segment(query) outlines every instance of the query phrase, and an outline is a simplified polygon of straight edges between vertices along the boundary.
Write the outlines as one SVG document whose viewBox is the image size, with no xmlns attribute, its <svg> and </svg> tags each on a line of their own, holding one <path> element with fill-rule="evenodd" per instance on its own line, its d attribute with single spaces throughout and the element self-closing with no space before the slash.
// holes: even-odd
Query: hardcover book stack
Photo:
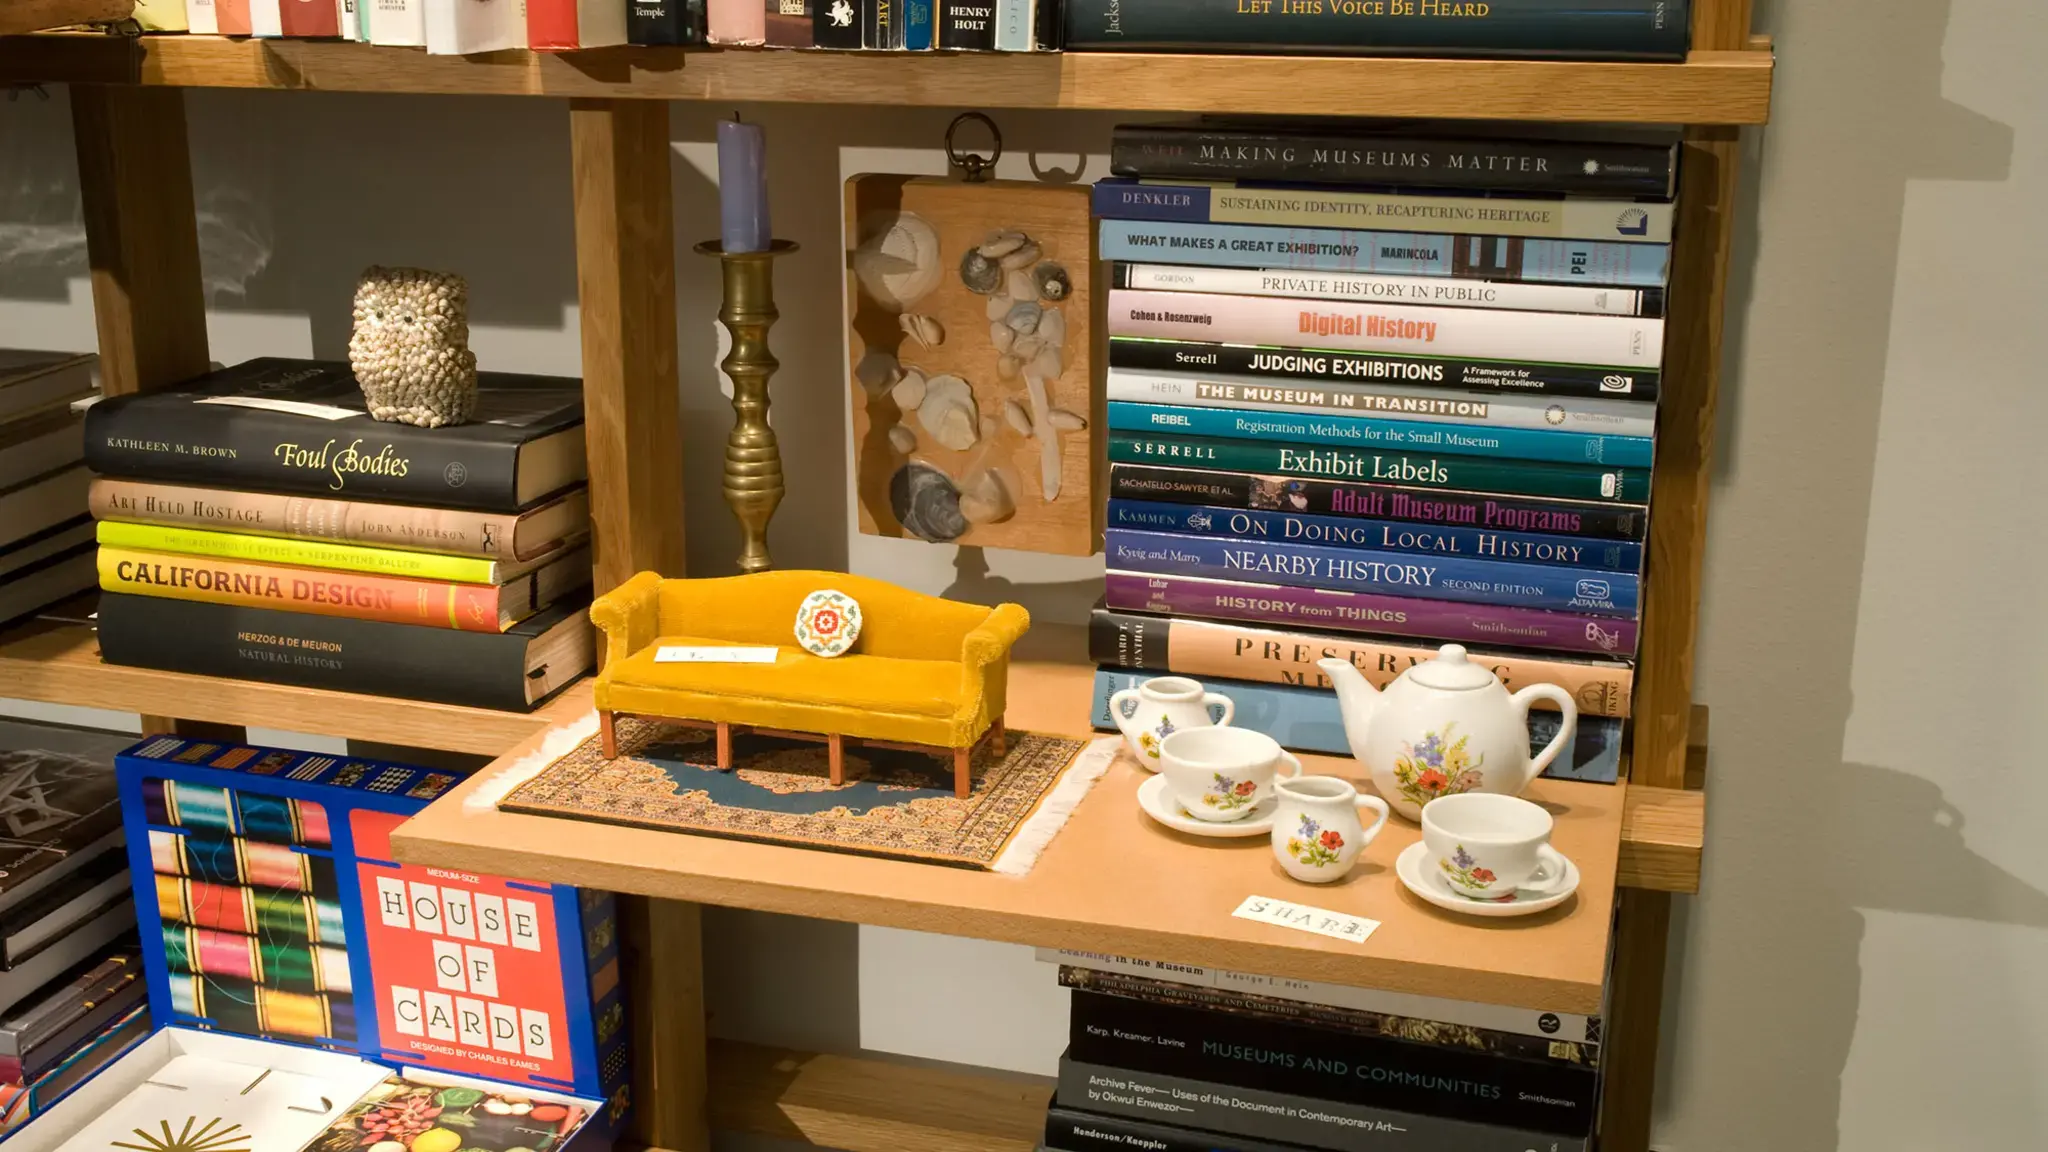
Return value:
<svg viewBox="0 0 2048 1152">
<path fill-rule="evenodd" d="M 261 358 L 167 390 L 102 400 L 86 416 L 86 460 L 97 473 L 89 496 L 97 524 L 100 651 L 112 663 L 517 711 L 529 710 L 591 668 L 595 641 L 588 621 L 589 517 L 579 381 L 481 372 L 474 422 L 431 430 L 372 420 L 346 364 Z"/>
<path fill-rule="evenodd" d="M 1158 1152 L 1287 1152 L 1296 1148 L 1341 1152 L 1584 1152 L 1591 1147 L 1599 1082 L 1599 1018 L 1541 1012 L 1084 953 L 1040 951 L 1040 959 L 1060 963 L 1059 982 L 1072 989 L 1070 1039 L 1045 1129 L 1047 1152 L 1104 1152 L 1142 1148 Z"/>
<path fill-rule="evenodd" d="M 149 1032 L 150 1024 L 114 767 L 115 755 L 133 738 L 122 735 L 16 722 L 0 722 L 0 1133 L 9 1132 L 65 1096 Z"/>
<path fill-rule="evenodd" d="M 1239 719 L 1305 751 L 1345 751 L 1342 725 L 1316 660 L 1347 658 L 1381 685 L 1446 641 L 1469 646 L 1511 686 L 1547 680 L 1572 690 L 1583 715 L 1577 747 L 1552 773 L 1612 781 L 1629 700 L 1637 632 L 1676 163 L 1676 137 L 1657 133 L 1537 137 L 1496 129 L 1228 121 L 1119 127 L 1108 180 L 1095 186 L 1101 252 L 1110 275 L 1108 589 L 1091 634 L 1098 663 L 1097 723 L 1108 724 L 1108 695 L 1149 673 L 1232 678 Z"/>
<path fill-rule="evenodd" d="M 93 356 L 56 352 L 0 350 L 0 623 L 35 612 L 93 587 L 92 528 L 85 504 L 89 470 L 83 465 L 83 416 L 72 407 L 96 394 L 92 379 Z"/>
</svg>

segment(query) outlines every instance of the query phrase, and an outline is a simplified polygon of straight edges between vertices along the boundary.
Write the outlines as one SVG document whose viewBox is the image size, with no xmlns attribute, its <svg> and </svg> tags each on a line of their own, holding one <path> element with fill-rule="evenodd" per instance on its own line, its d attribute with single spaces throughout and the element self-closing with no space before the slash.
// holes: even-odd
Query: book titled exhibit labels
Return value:
<svg viewBox="0 0 2048 1152">
<path fill-rule="evenodd" d="M 1067 0 L 1066 45 L 1071 50 L 1417 55 L 1676 60 L 1684 56 L 1691 38 L 1688 0 L 1349 0 Z"/>
<path fill-rule="evenodd" d="M 1494 235 L 1454 235 L 1438 230 L 1356 230 L 1334 227 L 1281 227 L 1154 220 L 1106 219 L 1099 221 L 1098 253 L 1103 259 L 1237 268 L 1473 278 L 1508 281 L 1660 288 L 1667 282 L 1669 245 Z"/>
<path fill-rule="evenodd" d="M 1662 360 L 1663 320 L 1654 318 L 1518 312 L 1426 306 L 1117 289 L 1110 291 L 1107 312 L 1108 332 L 1112 336 L 1403 353 L 1434 356 L 1544 361 L 1656 370 Z"/>
<path fill-rule="evenodd" d="M 1416 420 L 1396 420 L 1367 415 L 1320 412 L 1310 415 L 1249 411 L 1207 406 L 1179 406 L 1113 401 L 1107 405 L 1110 429 L 1135 432 L 1156 431 L 1236 439 L 1332 444 L 1568 463 L 1593 463 L 1648 468 L 1652 455 L 1652 439 L 1575 431 L 1480 427 Z"/>
<path fill-rule="evenodd" d="M 1507 429 L 1558 430 L 1618 437 L 1652 438 L 1655 430 L 1655 407 L 1630 401 L 1556 396 L 1487 395 L 1449 390 L 1274 377 L 1231 376 L 1190 371 L 1156 371 L 1111 367 L 1106 376 L 1107 401 L 1251 411 L 1285 412 L 1316 416 L 1338 414 L 1406 421 L 1434 421 Z"/>
<path fill-rule="evenodd" d="M 1099 218 L 1197 223 L 1265 225 L 1289 228 L 1356 228 L 1396 231 L 1669 244 L 1673 235 L 1674 206 L 1666 202 L 1519 196 L 1460 196 L 1262 186 L 1248 182 L 1206 183 L 1105 179 L 1093 185 L 1092 209 Z"/>
<path fill-rule="evenodd" d="M 1115 288 L 1353 301 L 1367 301 L 1436 306 L 1628 316 L 1661 315 L 1663 298 L 1662 290 L 1466 279 L 1450 277 L 1381 275 L 1339 272 L 1316 272 L 1120 262 L 1111 271 Z"/>
<path fill-rule="evenodd" d="M 103 399 L 86 412 L 86 461 L 97 473 L 145 480 L 312 495 L 332 499 L 364 499 L 493 512 L 521 510 L 586 479 L 581 384 L 576 379 L 479 372 L 477 409 L 470 423 L 431 429 L 375 420 L 367 414 L 359 386 L 345 363 L 263 357 L 170 388 Z"/>
</svg>

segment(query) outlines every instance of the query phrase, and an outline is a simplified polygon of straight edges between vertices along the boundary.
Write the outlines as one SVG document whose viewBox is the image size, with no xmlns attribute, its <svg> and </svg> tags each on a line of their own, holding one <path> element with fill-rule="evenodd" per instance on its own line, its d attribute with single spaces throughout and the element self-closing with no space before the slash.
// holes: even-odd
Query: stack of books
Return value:
<svg viewBox="0 0 2048 1152">
<path fill-rule="evenodd" d="M 0 350 L 0 623 L 29 614 L 93 587 L 92 528 L 86 509 L 87 470 L 83 464 L 83 416 L 73 408 L 94 395 L 93 356 L 56 352 Z"/>
<path fill-rule="evenodd" d="M 1374 1152 L 1392 1148 L 1468 1152 L 1584 1152 L 1591 1147 L 1599 1083 L 1599 1019 L 1091 954 L 1040 950 L 1040 959 L 1060 963 L 1060 983 L 1072 989 L 1070 1037 L 1045 1129 L 1045 1152 L 1107 1152 L 1140 1148 L 1161 1152 L 1287 1152 L 1304 1149 Z"/>
<path fill-rule="evenodd" d="M 1665 133 L 1546 138 L 1498 131 L 1229 121 L 1118 128 L 1109 179 L 1095 186 L 1101 255 L 1109 264 L 1107 594 L 1094 629 L 1098 723 L 1108 723 L 1107 697 L 1144 671 L 1245 680 L 1219 690 L 1251 696 L 1276 739 L 1307 751 L 1343 751 L 1342 725 L 1316 660 L 1345 657 L 1381 685 L 1446 641 L 1467 645 L 1513 687 L 1546 680 L 1571 689 L 1585 718 L 1576 754 L 1552 773 L 1612 780 L 1629 700 L 1639 612 L 1677 147 Z"/>
<path fill-rule="evenodd" d="M 86 461 L 96 473 L 89 499 L 97 523 L 100 648 L 110 663 L 517 711 L 528 711 L 592 667 L 595 640 L 587 618 L 591 561 L 580 382 L 570 379 L 481 372 L 474 422 L 432 430 L 372 420 L 346 364 L 261 358 L 170 389 L 103 400 L 87 412 Z"/>
<path fill-rule="evenodd" d="M 0 932 L 0 1134 L 11 1130 L 51 1105 L 149 1032 L 150 1022 L 113 761 L 130 736 L 16 722 L 0 723 Z"/>
</svg>

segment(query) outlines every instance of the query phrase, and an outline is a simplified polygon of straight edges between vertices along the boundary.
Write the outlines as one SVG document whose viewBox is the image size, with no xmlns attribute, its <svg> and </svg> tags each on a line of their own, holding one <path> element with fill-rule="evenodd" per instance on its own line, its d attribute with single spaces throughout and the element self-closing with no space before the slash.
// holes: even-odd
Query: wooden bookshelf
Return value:
<svg viewBox="0 0 2048 1152">
<path fill-rule="evenodd" d="M 942 1064 L 865 1056 L 827 1055 L 715 1040 L 710 1043 L 710 1119 L 716 1129 L 848 1152 L 1033 1152 L 1043 1129 L 1052 1086 L 1042 1078 Z"/>
<path fill-rule="evenodd" d="M 1682 63 L 1121 54 L 903 54 L 620 48 L 560 54 L 517 51 L 448 58 L 412 49 L 333 41 L 258 40 L 158 34 L 130 39 L 71 35 L 0 40 L 0 82 L 133 83 L 160 86 L 913 106 L 1376 116 L 1691 124 L 1758 124 L 1767 118 L 1775 60 L 1769 48 L 1694 52 Z"/>
<path fill-rule="evenodd" d="M 110 665 L 102 662 L 91 626 L 32 619 L 0 633 L 0 696 L 221 724 L 260 727 L 483 755 L 497 755 L 566 718 L 586 711 L 591 703 L 588 682 L 572 685 L 534 713 L 515 713 Z"/>
</svg>

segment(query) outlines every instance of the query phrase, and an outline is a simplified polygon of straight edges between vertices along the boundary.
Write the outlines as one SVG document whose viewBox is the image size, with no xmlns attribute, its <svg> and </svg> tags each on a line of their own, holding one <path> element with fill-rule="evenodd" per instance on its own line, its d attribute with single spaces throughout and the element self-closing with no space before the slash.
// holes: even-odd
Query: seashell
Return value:
<svg viewBox="0 0 2048 1152">
<path fill-rule="evenodd" d="M 1043 310 L 1037 303 L 1029 301 L 1025 301 L 1015 304 L 1003 320 L 1006 324 L 1021 335 L 1028 335 L 1035 332 L 1042 318 Z"/>
<path fill-rule="evenodd" d="M 1033 427 L 1030 416 L 1024 405 L 1015 399 L 1008 399 L 1003 406 L 1003 414 L 1008 423 L 1021 435 L 1027 437 L 1033 436 Z"/>
<path fill-rule="evenodd" d="M 1017 338 L 1016 332 L 1001 321 L 990 323 L 990 334 L 991 342 L 998 352 L 1006 353 L 1010 351 Z"/>
<path fill-rule="evenodd" d="M 1037 245 L 1028 243 L 1000 257 L 999 262 L 1000 266 L 1007 271 L 1012 271 L 1027 268 L 1041 257 L 1041 250 Z"/>
<path fill-rule="evenodd" d="M 1006 381 L 1014 381 L 1020 377 L 1024 362 L 1023 358 L 1013 355 L 1004 355 L 999 358 L 997 365 L 997 373 L 999 378 Z"/>
<path fill-rule="evenodd" d="M 1028 361 L 1035 357 L 1046 345 L 1043 335 L 1043 321 L 1039 331 L 1027 336 L 1016 336 L 1009 352 L 1023 360 Z"/>
<path fill-rule="evenodd" d="M 918 419 L 928 433 L 943 446 L 958 451 L 969 449 L 978 441 L 980 434 L 980 414 L 970 386 L 963 378 L 953 375 L 942 375 L 931 378 L 927 384 L 926 394 L 918 410 Z"/>
<path fill-rule="evenodd" d="M 950 542 L 964 534 L 970 526 L 960 511 L 960 491 L 943 472 L 921 461 L 910 461 L 892 476 L 889 487 L 890 507 L 898 522 L 915 537 L 932 542 Z"/>
<path fill-rule="evenodd" d="M 915 450 L 917 443 L 916 435 L 912 430 L 902 424 L 891 427 L 887 435 L 889 442 L 896 451 L 906 455 Z"/>
<path fill-rule="evenodd" d="M 1016 513 L 1016 503 L 999 473 L 991 469 L 980 469 L 969 475 L 959 502 L 960 514 L 971 524 L 998 523 L 1008 519 Z"/>
<path fill-rule="evenodd" d="M 1027 238 L 1024 234 L 1017 232 L 998 232 L 988 241 L 980 245 L 977 250 L 980 255 L 992 260 L 997 260 L 1004 257 L 1025 245 Z"/>
<path fill-rule="evenodd" d="M 886 352 L 877 351 L 866 353 L 855 367 L 855 377 L 871 398 L 879 396 L 888 390 L 901 377 L 901 368 L 895 356 Z"/>
<path fill-rule="evenodd" d="M 1018 270 L 1008 272 L 1004 279 L 1003 292 L 1014 299 L 1022 301 L 1032 301 L 1037 299 L 1036 284 L 1028 271 Z"/>
<path fill-rule="evenodd" d="M 1045 261 L 1031 271 L 1041 299 L 1048 301 L 1062 301 L 1071 294 L 1072 288 L 1069 276 L 1063 265 L 1053 261 Z"/>
<path fill-rule="evenodd" d="M 865 237 L 853 255 L 853 265 L 858 281 L 870 297 L 896 311 L 903 311 L 938 287 L 943 275 L 939 237 L 932 226 L 913 212 L 871 214 L 860 222 L 860 234 Z"/>
<path fill-rule="evenodd" d="M 907 413 L 915 410 L 922 404 L 927 388 L 927 380 L 922 370 L 913 367 L 905 369 L 901 377 L 891 390 L 890 395 L 900 410 Z"/>
<path fill-rule="evenodd" d="M 986 308 L 987 318 L 992 321 L 1002 321 L 1014 305 L 1015 301 L 1005 293 L 998 292 L 990 295 Z"/>
<path fill-rule="evenodd" d="M 959 269 L 962 281 L 969 291 L 979 294 L 993 293 L 1003 283 L 1004 272 L 995 261 L 982 255 L 978 250 L 970 249 L 963 256 Z"/>
<path fill-rule="evenodd" d="M 1047 345 L 1057 348 L 1064 346 L 1067 332 L 1063 310 L 1047 306 L 1043 311 L 1041 321 L 1036 334 Z"/>
<path fill-rule="evenodd" d="M 1064 431 L 1082 431 L 1088 427 L 1088 420 L 1084 417 L 1067 409 L 1055 408 L 1048 413 L 1048 422 L 1056 429 Z"/>
<path fill-rule="evenodd" d="M 1061 349 L 1051 346 L 1046 346 L 1039 351 L 1026 368 L 1027 374 L 1035 373 L 1049 381 L 1059 377 L 1063 369 Z"/>
<path fill-rule="evenodd" d="M 936 348 L 944 342 L 945 331 L 942 323 L 934 317 L 920 314 L 905 314 L 899 318 L 899 324 L 903 331 L 924 348 L 928 350 Z"/>
<path fill-rule="evenodd" d="M 1049 503 L 1057 499 L 1061 489 L 1061 454 L 1057 435 L 1039 435 L 1041 470 L 1041 489 L 1044 500 Z M 1045 377 L 1028 369 L 1025 374 L 1034 426 L 1043 427 L 1050 419 L 1050 406 Z"/>
</svg>

